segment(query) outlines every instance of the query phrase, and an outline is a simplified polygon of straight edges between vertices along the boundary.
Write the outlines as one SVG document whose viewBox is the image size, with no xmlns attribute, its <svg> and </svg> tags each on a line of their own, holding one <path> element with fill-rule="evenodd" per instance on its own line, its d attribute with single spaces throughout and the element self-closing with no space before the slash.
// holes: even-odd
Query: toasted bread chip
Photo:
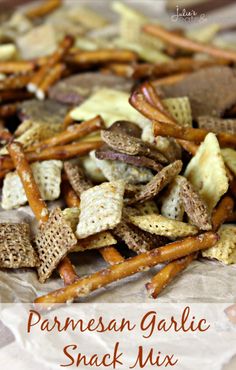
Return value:
<svg viewBox="0 0 236 370">
<path fill-rule="evenodd" d="M 236 263 L 236 226 L 234 225 L 222 225 L 219 230 L 218 233 L 220 237 L 220 239 L 215 245 L 215 246 L 208 249 L 203 252 L 202 253 L 203 257 L 212 258 L 216 259 L 226 264 L 232 264 Z"/>
<path fill-rule="evenodd" d="M 128 200 L 127 204 L 133 204 L 137 202 L 145 202 L 145 201 L 153 198 L 167 185 L 179 174 L 182 168 L 182 161 L 178 160 L 165 167 L 156 175 L 153 178 L 149 183 L 145 185 L 141 191 L 136 194 L 135 195 L 133 199 Z"/>
<path fill-rule="evenodd" d="M 174 220 L 169 219 L 161 215 L 151 214 L 152 215 L 138 216 L 131 216 L 130 221 L 141 229 L 150 233 L 154 234 L 168 237 L 173 238 L 177 238 L 184 237 L 197 234 L 198 232 L 198 228 L 192 225 L 182 222 Z"/>
<path fill-rule="evenodd" d="M 80 209 L 81 208 L 76 207 L 73 207 L 69 208 L 65 208 L 62 212 L 63 216 L 66 221 L 70 226 L 74 233 L 76 230 L 76 228 L 79 221 Z"/>
<path fill-rule="evenodd" d="M 36 249 L 38 253 L 40 261 L 40 265 L 38 268 L 39 281 L 42 283 L 49 278 L 54 270 L 62 259 L 71 251 L 72 251 L 77 242 L 77 240 L 69 224 L 64 218 L 62 212 L 59 208 L 55 208 L 50 214 L 48 221 L 42 225 L 35 238 Z"/>
<path fill-rule="evenodd" d="M 207 205 L 210 213 L 220 199 L 222 195 L 226 193 L 228 189 L 228 180 L 222 155 L 221 154 L 220 147 L 216 137 L 214 133 L 209 133 L 206 137 L 204 141 L 200 146 L 195 156 L 191 160 L 186 168 L 185 175 Z"/>
<path fill-rule="evenodd" d="M 101 89 L 95 93 L 88 99 L 78 107 L 71 111 L 71 117 L 75 120 L 84 120 L 92 118 L 99 113 L 103 119 L 107 128 L 113 123 L 118 120 L 128 120 L 137 123 L 142 129 L 149 120 L 145 118 L 130 105 L 128 101 L 129 99 L 129 94 L 127 93 L 111 89 Z"/>
<path fill-rule="evenodd" d="M 192 126 L 192 116 L 190 102 L 188 98 L 189 97 L 176 97 L 178 98 L 173 98 L 163 99 L 163 103 L 165 107 L 166 107 L 168 111 L 176 120 L 180 125 L 185 126 Z"/>
<path fill-rule="evenodd" d="M 154 177 L 150 169 L 135 166 L 118 161 L 102 160 L 96 158 L 94 152 L 90 154 L 95 160 L 98 168 L 100 169 L 106 178 L 110 181 L 115 181 L 121 179 L 125 180 L 127 183 L 134 184 L 140 184 L 145 183 L 149 181 Z"/>
<path fill-rule="evenodd" d="M 123 241 L 124 241 L 128 248 L 138 253 L 141 253 L 167 243 L 167 241 L 162 237 L 158 236 L 154 236 L 147 232 L 142 230 L 138 227 L 129 223 L 122 219 L 122 222 L 117 225 L 112 231 L 112 233 Z"/>
<path fill-rule="evenodd" d="M 135 204 L 131 207 L 125 207 L 124 212 L 127 217 L 128 217 L 131 215 L 143 215 L 155 214 L 159 214 L 159 212 L 158 208 L 156 204 L 153 200 L 149 200 L 143 203 L 139 203 Z"/>
<path fill-rule="evenodd" d="M 62 166 L 62 162 L 58 160 L 47 160 L 49 161 L 35 162 L 31 166 L 35 180 L 39 188 L 42 199 L 47 200 L 53 200 L 57 199 L 60 195 L 61 172 Z M 18 175 L 15 171 L 7 174 L 4 180 L 2 194 L 2 208 L 7 209 L 17 208 L 27 202 L 27 198 L 22 184 Z"/>
<path fill-rule="evenodd" d="M 89 236 L 86 238 L 78 240 L 77 244 L 73 252 L 78 252 L 86 250 L 95 249 L 101 248 L 109 246 L 114 245 L 118 242 L 117 241 L 110 232 L 106 231 L 104 231 L 97 234 Z"/>
<path fill-rule="evenodd" d="M 161 153 L 157 151 L 157 149 L 149 144 L 144 142 L 140 139 L 126 134 L 116 132 L 101 130 L 101 136 L 103 140 L 108 146 L 117 151 L 121 153 L 135 156 L 136 155 L 143 155 L 149 157 L 158 161 L 161 163 L 167 163 L 166 159 Z"/>
<path fill-rule="evenodd" d="M 171 183 L 168 188 L 165 194 L 163 195 L 162 200 L 161 214 L 166 217 L 172 219 L 179 221 L 182 221 L 183 219 L 184 212 L 184 208 L 182 203 L 180 193 L 181 195 L 181 188 L 183 177 L 184 176 L 177 176 Z"/>
<path fill-rule="evenodd" d="M 80 196 L 82 192 L 88 189 L 92 186 L 92 182 L 91 182 L 86 178 L 83 170 L 77 165 L 71 163 L 73 162 L 66 161 L 64 164 L 64 169 L 68 179 L 74 191 L 75 191 L 78 196 Z"/>
<path fill-rule="evenodd" d="M 30 239 L 30 232 L 29 225 L 25 223 L 0 223 L 0 268 L 20 268 L 33 267 L 37 266 L 39 261 L 36 253 L 31 244 Z"/>
<path fill-rule="evenodd" d="M 187 214 L 189 218 L 191 223 L 197 227 L 202 230 L 210 230 L 212 227 L 211 222 L 211 218 L 207 206 L 196 191 L 193 188 L 190 182 L 186 178 L 182 178 L 181 190 L 180 191 L 180 196 L 184 209 Z"/>
<path fill-rule="evenodd" d="M 124 189 L 125 189 L 125 183 L 121 180 L 116 181 L 103 183 L 102 184 L 91 188 L 85 191 L 81 195 L 81 204 L 80 208 L 81 210 L 80 219 L 78 224 L 76 233 L 78 238 L 81 239 L 105 230 L 112 229 L 120 222 L 122 213 Z"/>
<path fill-rule="evenodd" d="M 221 152 L 225 163 L 228 167 L 233 173 L 236 177 L 236 150 L 234 150 L 230 148 L 225 148 L 227 149 L 222 149 Z"/>
<path fill-rule="evenodd" d="M 98 149 L 95 153 L 96 158 L 103 160 L 119 161 L 122 162 L 139 167 L 144 167 L 149 168 L 155 171 L 157 171 L 161 170 L 163 166 L 154 160 L 150 158 L 143 156 L 132 156 L 127 154 L 121 153 L 105 148 Z"/>
<path fill-rule="evenodd" d="M 236 134 L 236 119 L 223 119 L 215 117 L 209 116 L 202 116 L 198 117 L 198 124 L 200 128 L 204 128 L 210 131 L 215 133 L 224 132 L 231 134 Z"/>
</svg>

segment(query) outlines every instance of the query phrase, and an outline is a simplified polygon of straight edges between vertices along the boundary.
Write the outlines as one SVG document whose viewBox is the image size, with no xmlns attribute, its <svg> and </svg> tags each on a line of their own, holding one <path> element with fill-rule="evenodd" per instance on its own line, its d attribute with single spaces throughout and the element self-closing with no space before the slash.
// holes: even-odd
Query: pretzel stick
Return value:
<svg viewBox="0 0 236 370">
<path fill-rule="evenodd" d="M 187 152 L 193 156 L 195 155 L 199 147 L 199 146 L 194 143 L 190 141 L 179 139 L 177 139 L 177 142 L 181 145 L 183 149 L 187 151 Z"/>
<path fill-rule="evenodd" d="M 226 220 L 226 222 L 236 222 L 236 212 L 234 212 L 228 216 Z"/>
<path fill-rule="evenodd" d="M 190 265 L 193 260 L 197 257 L 197 254 L 192 254 L 187 257 L 179 260 L 174 261 L 168 264 L 159 272 L 154 276 L 150 282 L 145 285 L 147 289 L 153 298 L 157 298 L 159 294 L 177 275 Z M 217 231 L 221 225 L 225 222 L 229 214 L 231 214 L 233 209 L 234 204 L 233 200 L 229 197 L 224 197 L 214 211 L 212 218 L 212 223 L 213 231 Z"/>
<path fill-rule="evenodd" d="M 188 256 L 169 263 L 154 276 L 151 280 L 151 281 L 146 284 L 146 288 L 151 296 L 155 299 L 159 294 L 166 286 L 172 282 L 177 275 L 188 267 L 195 258 L 196 258 L 197 254 L 192 254 Z"/>
<path fill-rule="evenodd" d="M 15 75 L 11 75 L 5 78 L 4 80 L 0 81 L 0 90 L 11 89 L 17 89 L 24 88 L 30 80 L 31 78 L 32 80 L 33 72 L 30 71 L 30 72 L 22 74 Z"/>
<path fill-rule="evenodd" d="M 76 53 L 70 54 L 65 58 L 66 62 L 75 64 L 80 65 L 90 65 L 106 63 L 113 62 L 123 63 L 136 61 L 137 59 L 137 54 L 134 52 L 128 50 L 108 49 L 100 49 L 98 50 L 84 51 L 80 51 Z"/>
<path fill-rule="evenodd" d="M 63 122 L 63 129 L 67 129 L 66 128 L 74 123 L 74 120 L 71 116 L 71 109 L 66 115 Z"/>
<path fill-rule="evenodd" d="M 130 96 L 129 101 L 129 103 L 142 114 L 146 117 L 150 119 L 150 120 L 157 121 L 165 123 L 173 124 L 173 119 L 171 119 L 164 114 L 156 108 L 146 100 L 142 93 L 136 91 Z"/>
<path fill-rule="evenodd" d="M 60 79 L 63 73 L 66 69 L 66 68 L 65 64 L 61 63 L 57 63 L 52 69 L 48 71 L 45 77 L 41 83 L 40 84 L 36 92 L 36 95 L 39 100 L 44 100 L 49 89 L 52 85 Z"/>
<path fill-rule="evenodd" d="M 225 59 L 231 61 L 236 62 L 236 52 L 229 50 L 218 48 L 214 46 L 210 45 L 203 44 L 199 42 L 191 40 L 185 37 L 174 34 L 169 31 L 158 25 L 145 25 L 142 30 L 147 33 L 157 37 L 166 42 L 182 49 L 194 52 L 200 52 L 205 53 L 212 56 L 212 57 Z"/>
<path fill-rule="evenodd" d="M 131 77 L 133 73 L 133 66 L 129 64 L 119 63 L 111 63 L 107 65 L 106 65 L 102 71 L 104 70 L 110 72 L 111 72 L 117 75 L 117 76 L 126 77 Z"/>
<path fill-rule="evenodd" d="M 106 262 L 110 265 L 115 265 L 115 264 L 123 262 L 125 260 L 122 255 L 118 252 L 116 248 L 111 246 L 106 246 L 108 247 L 99 248 L 99 252 L 105 261 Z"/>
<path fill-rule="evenodd" d="M 67 130 L 61 132 L 50 138 L 40 142 L 36 144 L 29 148 L 28 149 L 27 151 L 42 150 L 50 147 L 54 147 L 59 145 L 63 145 L 79 139 L 85 136 L 102 128 L 103 126 L 103 121 L 101 117 L 97 116 L 92 119 L 83 122 L 79 124 L 75 124 L 70 126 Z"/>
<path fill-rule="evenodd" d="M 187 73 L 179 73 L 171 75 L 170 76 L 157 79 L 152 81 L 152 85 L 156 87 L 161 86 L 165 86 L 174 84 L 182 80 L 187 76 L 190 75 Z"/>
<path fill-rule="evenodd" d="M 232 213 L 233 212 L 234 202 L 232 198 L 228 196 L 225 196 L 220 202 L 213 212 L 212 217 L 212 227 L 213 231 L 217 231 L 221 225 L 222 224 L 223 224 Z"/>
<path fill-rule="evenodd" d="M 166 136 L 189 141 L 193 141 L 199 143 L 204 140 L 206 136 L 210 131 L 204 129 L 188 127 L 182 127 L 182 126 L 157 122 L 153 122 L 154 136 Z M 217 138 L 219 142 L 222 147 L 236 147 L 236 135 L 231 134 L 222 132 L 216 134 Z"/>
<path fill-rule="evenodd" d="M 67 180 L 64 180 L 62 186 L 62 190 L 67 206 L 72 207 L 79 207 L 80 203 L 80 201 L 77 195 Z M 99 251 L 102 256 L 107 263 L 111 265 L 122 262 L 124 259 L 122 256 L 114 247 L 110 246 L 110 247 L 99 248 Z"/>
<path fill-rule="evenodd" d="M 194 237 L 189 237 L 166 245 L 162 247 L 159 247 L 147 252 L 142 253 L 134 257 L 128 259 L 123 262 L 111 266 L 104 270 L 99 271 L 86 277 L 80 279 L 73 284 L 45 295 L 36 299 L 35 303 L 53 304 L 66 302 L 81 296 L 87 296 L 93 291 L 123 278 L 127 277 L 163 262 L 170 261 L 186 256 L 199 250 L 208 248 L 212 246 L 217 242 L 218 238 L 217 234 L 211 232 L 207 232 Z"/>
<path fill-rule="evenodd" d="M 15 115 L 17 111 L 17 105 L 13 103 L 11 104 L 7 104 L 0 106 L 0 116 L 1 118 L 5 118 Z"/>
<path fill-rule="evenodd" d="M 63 59 L 65 55 L 71 47 L 72 46 L 74 41 L 73 37 L 69 36 L 66 36 L 61 42 L 58 47 L 56 51 L 48 57 L 47 63 L 42 65 L 42 66 L 39 70 L 34 76 L 27 86 L 28 91 L 32 92 L 36 92 L 37 89 L 40 85 L 47 74 L 53 67 Z"/>
<path fill-rule="evenodd" d="M 37 185 L 34 179 L 32 171 L 28 162 L 26 158 L 21 144 L 16 142 L 12 142 L 7 146 L 9 153 L 16 168 L 16 170 L 21 180 L 23 186 L 30 206 L 36 218 L 40 222 L 46 222 L 48 219 L 48 212 L 46 204 L 41 198 L 41 194 L 40 193 Z"/>
<path fill-rule="evenodd" d="M 39 191 L 38 187 L 36 183 L 30 166 L 26 158 L 21 143 L 14 142 L 8 145 L 8 150 L 15 165 L 18 174 L 21 180 L 23 186 L 30 206 L 36 218 L 40 223 L 47 222 L 49 215 L 46 203 L 41 199 L 41 195 Z M 59 274 L 63 277 L 65 284 L 68 284 L 75 281 L 73 278 L 75 274 L 73 267 L 71 264 L 70 260 L 66 257 L 59 268 Z"/>
<path fill-rule="evenodd" d="M 28 72 L 33 71 L 35 68 L 35 63 L 30 61 L 14 61 L 10 62 L 0 62 L 0 73 L 9 74 L 25 73 Z"/>
<path fill-rule="evenodd" d="M 35 18 L 42 17 L 50 13 L 60 6 L 61 4 L 61 0 L 47 0 L 39 4 L 38 6 L 34 7 L 26 12 L 25 14 L 29 19 L 34 20 Z"/>
<path fill-rule="evenodd" d="M 236 199 L 236 179 L 234 179 L 230 184 L 230 190 L 234 198 Z"/>
<path fill-rule="evenodd" d="M 0 101 L 3 102 L 12 102 L 25 100 L 33 97 L 32 96 L 28 91 L 17 89 L 13 89 L 11 90 L 5 90 L 1 91 L 0 96 Z"/>
<path fill-rule="evenodd" d="M 58 159 L 62 160 L 72 158 L 76 156 L 82 155 L 86 154 L 92 150 L 97 149 L 102 146 L 103 142 L 100 140 L 98 141 L 92 141 L 80 142 L 73 144 L 62 146 L 56 146 L 51 148 L 47 148 L 41 151 L 37 152 L 27 152 L 26 155 L 27 160 L 31 163 L 31 162 L 47 160 L 52 159 Z M 14 169 L 15 167 L 13 162 L 9 156 L 5 156 L 0 159 L 0 166 L 1 170 L 10 170 Z M 4 171 L 0 175 L 0 177 Z"/>
</svg>

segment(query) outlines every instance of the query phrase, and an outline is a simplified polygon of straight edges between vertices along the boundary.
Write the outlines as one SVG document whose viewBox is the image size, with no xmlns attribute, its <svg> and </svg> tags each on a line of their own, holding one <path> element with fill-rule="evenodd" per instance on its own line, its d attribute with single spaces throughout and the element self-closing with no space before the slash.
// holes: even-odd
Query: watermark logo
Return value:
<svg viewBox="0 0 236 370">
<path fill-rule="evenodd" d="M 176 22 L 179 20 L 181 20 L 185 22 L 194 22 L 198 21 L 200 23 L 206 22 L 207 18 L 205 13 L 198 14 L 196 11 L 192 10 L 180 9 L 178 5 L 176 7 L 176 13 L 171 16 L 171 20 L 174 22 Z"/>
</svg>

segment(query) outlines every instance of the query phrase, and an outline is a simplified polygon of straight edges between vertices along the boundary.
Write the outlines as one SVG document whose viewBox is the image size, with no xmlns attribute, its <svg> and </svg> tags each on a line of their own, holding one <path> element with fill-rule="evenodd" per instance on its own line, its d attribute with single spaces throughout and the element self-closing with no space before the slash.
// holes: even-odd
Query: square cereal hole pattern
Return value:
<svg viewBox="0 0 236 370">
<path fill-rule="evenodd" d="M 30 242 L 30 232 L 29 225 L 25 223 L 0 223 L 0 268 L 22 268 L 33 267 L 37 266 L 39 261 L 36 253 Z"/>
<path fill-rule="evenodd" d="M 35 239 L 36 248 L 39 256 L 40 261 L 40 265 L 38 268 L 39 281 L 42 283 L 46 281 L 50 276 L 61 260 L 72 250 L 73 250 L 77 242 L 77 240 L 71 228 L 69 223 L 66 221 L 60 208 L 55 208 L 51 213 L 47 222 L 42 225 Z"/>
</svg>

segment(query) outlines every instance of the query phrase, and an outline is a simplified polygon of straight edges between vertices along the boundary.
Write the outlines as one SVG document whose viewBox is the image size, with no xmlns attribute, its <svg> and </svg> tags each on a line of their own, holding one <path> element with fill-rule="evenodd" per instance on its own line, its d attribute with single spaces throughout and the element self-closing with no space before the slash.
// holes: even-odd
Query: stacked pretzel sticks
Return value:
<svg viewBox="0 0 236 370">
<path fill-rule="evenodd" d="M 168 30 L 153 24 L 145 17 L 115 1 L 113 8 L 121 16 L 119 35 L 109 33 L 109 27 L 94 27 L 90 24 L 105 24 L 91 11 L 87 11 L 86 26 L 82 37 L 77 35 L 72 27 L 62 34 L 54 51 L 31 59 L 17 58 L 0 61 L 0 73 L 4 74 L 0 82 L 0 142 L 0 176 L 2 183 L 1 206 L 4 212 L 29 204 L 38 225 L 36 236 L 30 237 L 30 225 L 26 223 L 0 222 L 0 268 L 31 268 L 36 270 L 40 283 L 50 284 L 57 272 L 63 280 L 65 287 L 36 299 L 36 303 L 64 303 L 85 296 L 111 283 L 159 265 L 159 271 L 146 285 L 149 295 L 155 299 L 185 269 L 203 258 L 213 259 L 225 264 L 236 263 L 236 232 L 234 202 L 236 194 L 236 121 L 234 117 L 236 98 L 235 52 L 190 39 L 186 31 Z M 96 250 L 109 267 L 84 277 L 79 275 L 79 266 L 72 266 L 71 253 L 86 253 L 87 250 Z M 24 15 L 34 28 L 60 13 L 67 14 L 62 1 L 50 1 L 31 9 Z M 55 206 L 49 209 L 47 202 L 60 200 L 60 208 Z M 135 31 L 127 34 L 127 28 L 131 21 Z M 205 53 L 205 58 L 199 60 L 199 53 Z"/>
</svg>

